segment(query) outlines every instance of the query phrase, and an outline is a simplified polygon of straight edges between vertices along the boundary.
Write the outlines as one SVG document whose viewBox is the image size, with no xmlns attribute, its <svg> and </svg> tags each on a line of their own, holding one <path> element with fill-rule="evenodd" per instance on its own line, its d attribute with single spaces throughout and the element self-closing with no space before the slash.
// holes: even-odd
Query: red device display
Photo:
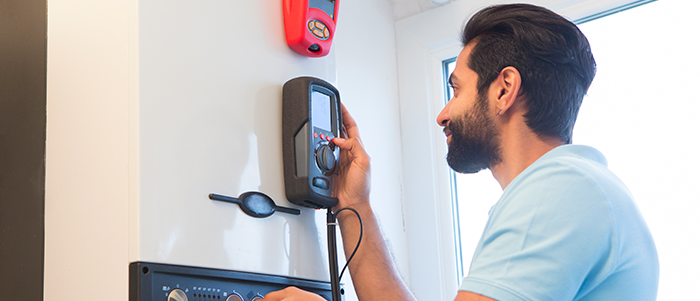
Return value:
<svg viewBox="0 0 700 301">
<path fill-rule="evenodd" d="M 302 55 L 309 57 L 323 57 L 329 53 L 334 35 L 337 21 L 337 15 L 339 4 L 339 0 L 283 0 L 283 10 L 286 39 L 287 43 L 291 49 Z"/>
</svg>

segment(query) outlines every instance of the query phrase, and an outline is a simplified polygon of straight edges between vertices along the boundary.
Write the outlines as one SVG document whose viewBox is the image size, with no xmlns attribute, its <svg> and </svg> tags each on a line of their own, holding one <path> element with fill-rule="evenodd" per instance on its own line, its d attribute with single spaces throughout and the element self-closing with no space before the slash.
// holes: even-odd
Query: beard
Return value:
<svg viewBox="0 0 700 301">
<path fill-rule="evenodd" d="M 446 125 L 445 130 L 451 131 L 451 139 L 448 145 L 447 163 L 454 170 L 459 173 L 475 173 L 501 162 L 502 158 L 501 155 L 500 140 L 494 120 L 488 114 L 488 101 L 485 95 L 480 93 L 472 109 L 458 119 L 453 119 Z"/>
</svg>

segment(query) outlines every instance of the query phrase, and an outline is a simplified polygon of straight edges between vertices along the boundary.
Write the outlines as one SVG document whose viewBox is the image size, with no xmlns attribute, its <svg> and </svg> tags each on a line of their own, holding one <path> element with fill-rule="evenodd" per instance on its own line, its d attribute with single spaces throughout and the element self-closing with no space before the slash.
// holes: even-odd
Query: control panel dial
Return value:
<svg viewBox="0 0 700 301">
<path fill-rule="evenodd" d="M 243 300 L 242 296 L 237 293 L 233 292 L 235 293 L 231 293 L 226 300 L 227 301 L 243 301 Z"/>
<path fill-rule="evenodd" d="M 188 298 L 186 294 L 183 290 L 178 288 L 179 289 L 175 289 L 170 292 L 167 298 L 168 301 L 188 301 Z"/>
<path fill-rule="evenodd" d="M 336 164 L 336 160 L 334 152 L 328 144 L 323 144 L 317 148 L 315 154 L 317 164 L 320 170 L 324 173 L 330 172 L 334 170 Z"/>
</svg>

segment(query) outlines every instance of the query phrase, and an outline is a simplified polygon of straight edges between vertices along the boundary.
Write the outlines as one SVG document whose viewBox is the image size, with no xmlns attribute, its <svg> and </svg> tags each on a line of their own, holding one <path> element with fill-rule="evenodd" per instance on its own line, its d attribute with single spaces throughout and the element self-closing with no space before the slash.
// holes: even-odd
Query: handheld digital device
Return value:
<svg viewBox="0 0 700 301">
<path fill-rule="evenodd" d="M 337 21 L 337 15 L 339 4 L 339 0 L 283 0 L 283 9 L 284 23 L 287 43 L 291 49 L 302 55 L 310 57 L 323 57 L 329 53 L 334 35 Z"/>
<path fill-rule="evenodd" d="M 298 77 L 286 82 L 283 87 L 283 113 L 282 120 L 284 173 L 286 197 L 291 202 L 298 205 L 315 208 L 330 208 L 336 205 L 338 200 L 331 195 L 334 178 L 337 174 L 337 165 L 339 150 L 331 143 L 331 139 L 339 136 L 342 123 L 340 99 L 339 92 L 334 86 L 323 80 L 311 77 Z"/>
</svg>

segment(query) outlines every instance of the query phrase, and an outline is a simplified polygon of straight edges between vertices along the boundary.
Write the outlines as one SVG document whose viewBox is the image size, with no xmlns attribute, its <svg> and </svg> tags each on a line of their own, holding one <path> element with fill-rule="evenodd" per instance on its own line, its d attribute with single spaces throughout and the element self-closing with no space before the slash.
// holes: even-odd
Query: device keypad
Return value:
<svg viewBox="0 0 700 301">
<path fill-rule="evenodd" d="M 313 19 L 308 22 L 307 26 L 311 33 L 318 38 L 324 40 L 328 39 L 330 37 L 330 33 L 328 28 L 323 22 L 316 20 Z"/>
</svg>

